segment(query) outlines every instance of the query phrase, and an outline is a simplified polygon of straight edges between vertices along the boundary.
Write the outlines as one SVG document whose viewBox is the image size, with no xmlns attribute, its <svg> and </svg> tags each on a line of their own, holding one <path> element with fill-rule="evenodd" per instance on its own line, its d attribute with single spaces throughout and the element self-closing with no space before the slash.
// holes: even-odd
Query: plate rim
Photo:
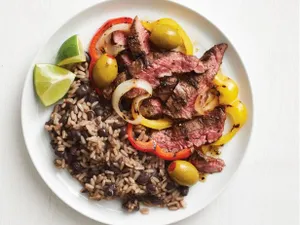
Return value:
<svg viewBox="0 0 300 225">
<path fill-rule="evenodd" d="M 31 151 L 28 146 L 28 141 L 25 134 L 25 127 L 24 122 L 25 118 L 24 107 L 24 95 L 27 84 L 30 80 L 30 76 L 32 75 L 32 70 L 35 63 L 37 59 L 41 52 L 45 49 L 45 45 L 49 42 L 62 27 L 69 23 L 72 19 L 89 10 L 97 6 L 113 0 L 102 0 L 101 2 L 97 2 L 92 4 L 73 14 L 67 19 L 59 25 L 55 29 L 48 38 L 46 38 L 39 48 L 30 64 L 28 71 L 26 75 L 22 90 L 21 104 L 21 108 L 20 113 L 21 119 L 22 133 L 27 151 L 32 162 L 35 168 L 39 175 L 50 190 L 64 203 L 77 212 L 86 217 L 95 221 L 107 224 L 112 224 L 111 222 L 104 219 L 100 219 L 80 210 L 77 206 L 69 202 L 70 201 L 61 194 L 62 193 L 57 192 L 44 176 L 37 166 Z M 248 71 L 246 66 L 241 55 L 234 45 L 223 31 L 213 22 L 205 16 L 199 12 L 193 9 L 191 5 L 184 5 L 179 2 L 175 2 L 174 0 L 162 0 L 164 1 L 176 5 L 194 13 L 200 16 L 212 25 L 213 25 L 216 30 L 226 38 L 231 47 L 235 52 L 241 64 L 242 68 L 245 72 L 249 86 L 250 97 L 251 107 L 251 121 L 249 121 L 249 132 L 248 139 L 246 143 L 244 152 L 238 164 L 236 169 L 225 183 L 222 188 L 209 198 L 211 199 L 207 204 L 200 208 L 186 212 L 185 216 L 181 218 L 167 223 L 169 224 L 181 221 L 201 211 L 217 199 L 217 198 L 228 186 L 235 178 L 240 168 L 246 157 L 249 152 L 249 146 L 252 140 L 253 134 L 253 130 L 255 118 L 255 108 L 254 102 L 252 85 Z"/>
</svg>

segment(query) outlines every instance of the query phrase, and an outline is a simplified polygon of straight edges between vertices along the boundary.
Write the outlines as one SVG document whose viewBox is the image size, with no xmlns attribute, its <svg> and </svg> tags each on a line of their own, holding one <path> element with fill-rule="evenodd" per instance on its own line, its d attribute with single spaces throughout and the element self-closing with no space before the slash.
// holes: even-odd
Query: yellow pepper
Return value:
<svg viewBox="0 0 300 225">
<path fill-rule="evenodd" d="M 219 71 L 215 77 L 213 82 L 215 83 L 217 89 L 220 94 L 219 99 L 220 104 L 226 105 L 230 104 L 236 100 L 238 96 L 238 87 L 235 81 L 226 76 L 225 76 Z"/>
<path fill-rule="evenodd" d="M 233 137 L 238 131 L 245 123 L 247 119 L 247 110 L 245 106 L 241 101 L 237 99 L 232 103 L 231 104 L 226 106 L 226 110 L 225 110 L 228 115 L 230 115 L 233 123 L 232 129 L 226 134 L 224 135 L 219 139 L 215 142 L 210 145 L 218 145 L 220 146 L 225 144 L 230 141 Z"/>
<path fill-rule="evenodd" d="M 220 94 L 219 99 L 220 104 L 225 105 L 226 107 L 225 111 L 232 119 L 233 124 L 232 128 L 227 134 L 223 135 L 220 139 L 210 145 L 218 146 L 223 145 L 230 141 L 233 137 L 238 131 L 245 123 L 247 119 L 247 110 L 245 106 L 238 98 L 238 91 L 239 93 L 238 87 L 235 81 L 226 76 L 224 76 L 220 70 L 216 76 L 215 75 L 214 81 L 213 81 L 216 86 L 216 88 Z"/>
<path fill-rule="evenodd" d="M 153 22 L 146 21 L 142 21 L 142 24 L 147 30 L 152 31 L 153 27 L 158 24 L 162 24 L 167 25 L 177 30 L 179 34 L 182 39 L 183 43 L 183 47 L 185 48 L 185 53 L 188 55 L 193 55 L 193 52 L 194 48 L 192 43 L 190 39 L 186 33 L 182 28 L 177 22 L 170 18 L 163 18 Z"/>
<path fill-rule="evenodd" d="M 172 120 L 165 118 L 154 120 L 148 119 L 142 116 L 142 118 L 140 124 L 149 128 L 160 130 L 168 128 L 172 126 Z M 143 95 L 134 99 L 132 105 L 131 110 L 133 118 L 136 119 L 140 115 L 139 108 L 141 104 L 144 99 L 149 98 L 149 95 Z"/>
</svg>

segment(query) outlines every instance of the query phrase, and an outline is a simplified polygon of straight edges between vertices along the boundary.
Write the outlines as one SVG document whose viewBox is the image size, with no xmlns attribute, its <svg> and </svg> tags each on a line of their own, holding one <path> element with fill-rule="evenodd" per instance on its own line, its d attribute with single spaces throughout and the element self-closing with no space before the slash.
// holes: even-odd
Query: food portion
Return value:
<svg viewBox="0 0 300 225">
<path fill-rule="evenodd" d="M 168 167 L 168 172 L 171 178 L 177 183 L 184 186 L 191 186 L 198 182 L 199 180 L 199 173 L 195 166 L 189 162 L 181 160 L 174 160 Z"/>
<path fill-rule="evenodd" d="M 109 86 L 116 78 L 118 73 L 118 68 L 116 59 L 107 54 L 102 54 L 99 58 L 94 66 L 93 71 L 93 79 L 97 87 L 102 88 Z"/>
<path fill-rule="evenodd" d="M 75 78 L 75 74 L 63 68 L 54 65 L 48 64 L 36 64 L 34 68 L 34 73 L 33 71 L 34 79 L 34 84 L 36 92 L 42 103 L 46 106 L 52 105 L 59 100 L 66 94 Z"/>
<path fill-rule="evenodd" d="M 78 35 L 74 35 L 68 39 L 63 43 L 58 51 L 58 53 L 56 59 L 56 64 L 59 66 L 71 64 L 76 63 L 85 62 L 86 60 L 86 58 L 84 50 L 82 44 Z"/>
<path fill-rule="evenodd" d="M 167 50 L 171 50 L 176 48 L 181 45 L 182 41 L 182 40 L 177 30 L 170 26 L 162 24 L 156 24 L 158 25 L 154 26 L 151 32 L 151 34 L 150 39 L 153 44 L 159 48 Z"/>
<path fill-rule="evenodd" d="M 77 35 L 73 36 L 63 43 L 58 53 L 56 65 L 38 64 L 34 71 L 36 93 L 46 107 L 58 101 L 64 96 L 63 100 L 55 106 L 49 120 L 44 126 L 50 135 L 52 147 L 56 156 L 55 165 L 59 168 L 65 168 L 83 185 L 82 192 L 95 200 L 120 198 L 124 209 L 130 212 L 139 210 L 140 204 L 164 207 L 174 210 L 185 207 L 184 198 L 192 186 L 205 179 L 206 175 L 221 172 L 225 167 L 225 163 L 220 157 L 221 147 L 230 141 L 246 122 L 247 112 L 245 105 L 238 99 L 238 86 L 234 81 L 221 73 L 221 65 L 228 47 L 226 43 L 216 44 L 206 51 L 201 58 L 194 57 L 191 39 L 180 25 L 172 19 L 164 18 L 152 22 L 142 21 L 138 18 L 121 17 L 109 20 L 101 26 L 91 40 L 88 53 L 84 53 L 81 43 Z M 232 127 L 228 132 L 223 132 L 227 116 L 231 117 Z"/>
</svg>

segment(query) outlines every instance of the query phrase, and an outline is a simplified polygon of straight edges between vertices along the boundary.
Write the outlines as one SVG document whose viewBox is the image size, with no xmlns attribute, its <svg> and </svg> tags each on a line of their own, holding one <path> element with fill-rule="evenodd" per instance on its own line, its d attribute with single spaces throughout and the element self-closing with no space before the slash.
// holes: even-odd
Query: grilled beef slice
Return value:
<svg viewBox="0 0 300 225">
<path fill-rule="evenodd" d="M 154 91 L 154 96 L 158 97 L 159 98 L 164 102 L 169 98 L 178 82 L 178 78 L 176 76 L 172 76 L 170 77 L 164 77 L 159 80 L 160 84 Z"/>
<path fill-rule="evenodd" d="M 202 153 L 200 149 L 199 151 L 196 152 L 199 154 L 194 154 L 189 161 L 196 167 L 199 172 L 206 173 L 212 173 L 221 172 L 225 166 L 225 162 L 221 159 L 208 156 Z"/>
<path fill-rule="evenodd" d="M 164 113 L 173 118 L 178 119 L 191 119 L 193 115 L 194 111 L 194 107 L 195 101 L 198 95 L 205 94 L 209 89 L 213 87 L 213 83 L 212 82 L 221 65 L 224 53 L 227 48 L 227 44 L 220 44 L 216 45 L 205 53 L 200 59 L 203 64 L 205 68 L 205 72 L 202 74 L 191 74 L 184 77 L 185 79 L 180 80 L 174 89 L 173 92 L 166 102 L 166 108 L 164 109 Z"/>
<path fill-rule="evenodd" d="M 151 136 L 157 143 L 161 147 L 170 151 L 175 152 L 181 149 L 194 147 L 199 147 L 204 144 L 211 143 L 215 141 L 221 137 L 224 128 L 224 124 L 226 119 L 225 111 L 223 107 L 216 108 L 207 115 L 198 117 L 188 121 L 180 123 L 175 125 L 171 128 L 159 131 L 154 131 Z"/>
<path fill-rule="evenodd" d="M 161 117 L 163 113 L 163 109 L 161 101 L 157 98 L 150 98 L 143 101 L 140 107 L 140 111 L 143 116 L 148 118 L 155 119 Z"/>
<path fill-rule="evenodd" d="M 194 56 L 185 55 L 179 52 L 154 53 L 151 52 L 146 56 L 144 60 L 140 59 L 134 61 L 128 68 L 129 73 L 131 74 L 133 78 L 146 80 L 151 84 L 154 89 L 160 85 L 160 79 L 164 77 L 168 77 L 173 75 L 175 73 L 185 73 L 193 71 L 197 73 L 204 73 L 204 67 L 202 63 L 199 59 Z M 134 89 L 127 93 L 126 97 L 130 98 L 134 98 L 145 92 L 140 91 L 136 90 L 138 89 Z M 146 67 L 144 61 L 148 62 Z M 169 87 L 172 89 L 174 87 Z"/>
<path fill-rule="evenodd" d="M 149 33 L 142 25 L 137 16 L 136 16 L 131 26 L 129 35 L 127 40 L 129 48 L 135 58 L 142 56 L 142 57 L 146 55 L 150 52 Z"/>
<path fill-rule="evenodd" d="M 116 57 L 117 62 L 118 66 L 118 71 L 119 73 L 124 72 L 133 61 L 131 53 L 127 50 L 124 50 L 120 52 Z"/>
<path fill-rule="evenodd" d="M 165 53 L 151 53 L 146 56 L 147 66 L 144 65 L 142 60 L 138 60 L 134 62 L 130 65 L 128 69 L 133 78 L 146 80 L 151 84 L 154 89 L 160 84 L 159 79 L 166 76 L 171 76 L 175 73 L 185 73 L 194 71 L 197 73 L 204 73 L 204 66 L 198 58 L 194 56 L 189 56 L 179 52 L 167 52 Z"/>
</svg>

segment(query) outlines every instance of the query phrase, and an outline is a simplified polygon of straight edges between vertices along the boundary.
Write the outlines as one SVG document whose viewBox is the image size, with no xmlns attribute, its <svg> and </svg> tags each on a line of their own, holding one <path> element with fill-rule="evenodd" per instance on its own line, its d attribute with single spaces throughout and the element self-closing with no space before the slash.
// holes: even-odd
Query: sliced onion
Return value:
<svg viewBox="0 0 300 225">
<path fill-rule="evenodd" d="M 143 118 L 140 114 L 136 119 L 132 120 L 120 110 L 119 104 L 121 99 L 123 95 L 129 91 L 134 88 L 137 88 L 145 90 L 148 93 L 149 97 L 152 95 L 153 89 L 152 91 L 152 86 L 146 81 L 138 79 L 131 79 L 123 82 L 119 85 L 117 87 L 114 91 L 112 97 L 112 105 L 117 114 L 129 123 L 136 125 L 140 123 Z"/>
<path fill-rule="evenodd" d="M 196 112 L 200 115 L 204 115 L 208 112 L 213 110 L 215 107 L 219 105 L 219 99 L 217 95 L 217 91 L 214 89 L 212 89 L 203 95 L 198 95 L 198 96 L 195 102 L 195 108 Z"/>
<path fill-rule="evenodd" d="M 124 31 L 129 31 L 131 24 L 123 23 L 122 24 L 118 24 L 114 25 L 105 31 L 102 36 L 98 41 L 97 46 L 98 49 L 104 49 L 106 53 L 107 53 L 110 55 L 115 56 L 120 52 L 125 49 L 123 46 L 112 45 L 110 40 L 112 32 L 119 30 Z"/>
</svg>

